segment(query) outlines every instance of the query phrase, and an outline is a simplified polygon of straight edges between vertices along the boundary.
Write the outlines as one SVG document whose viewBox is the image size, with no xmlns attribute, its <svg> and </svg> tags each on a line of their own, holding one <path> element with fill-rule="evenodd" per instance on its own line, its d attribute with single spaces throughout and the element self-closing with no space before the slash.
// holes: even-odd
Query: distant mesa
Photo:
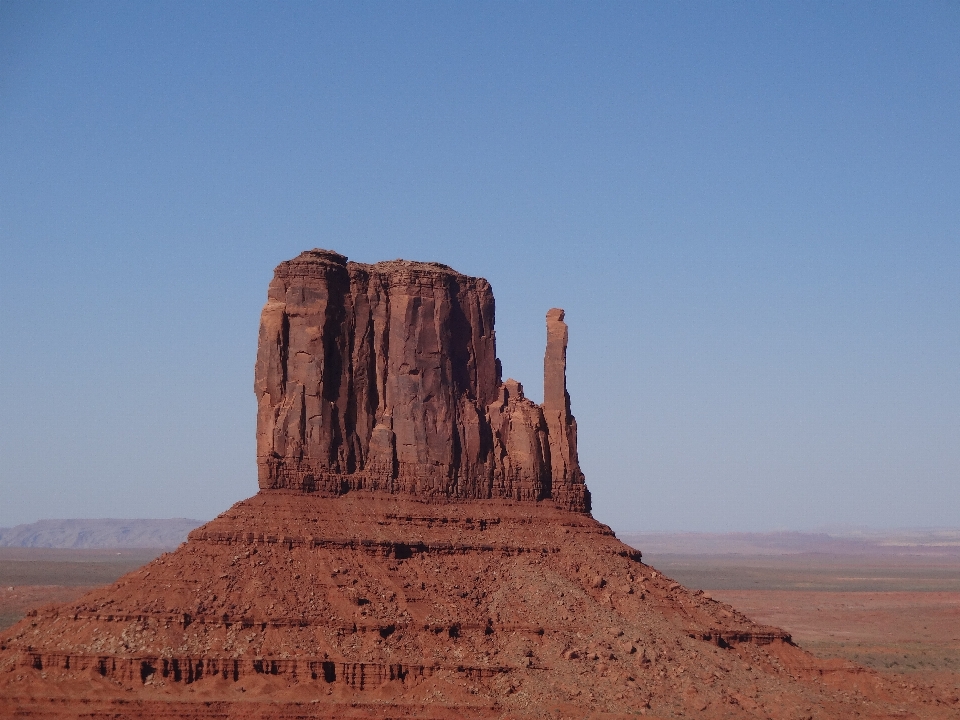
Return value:
<svg viewBox="0 0 960 720">
<path fill-rule="evenodd" d="M 94 549 L 117 548 L 174 548 L 186 540 L 189 532 L 204 523 L 202 521 L 182 518 L 162 519 L 48 519 L 9 528 L 0 528 L 0 547 Z"/>
<path fill-rule="evenodd" d="M 280 264 L 268 289 L 268 301 L 262 312 L 255 382 L 258 404 L 257 449 L 260 489 L 291 489 L 331 496 L 362 489 L 437 499 L 479 499 L 552 500 L 565 509 L 589 513 L 591 500 L 577 459 L 576 428 L 566 387 L 567 328 L 563 310 L 553 309 L 547 313 L 547 346 L 544 364 L 544 404 L 540 406 L 525 398 L 520 382 L 501 379 L 495 344 L 493 293 L 486 279 L 465 276 L 441 264 L 398 260 L 370 265 L 351 262 L 338 253 L 317 249 Z"/>
</svg>

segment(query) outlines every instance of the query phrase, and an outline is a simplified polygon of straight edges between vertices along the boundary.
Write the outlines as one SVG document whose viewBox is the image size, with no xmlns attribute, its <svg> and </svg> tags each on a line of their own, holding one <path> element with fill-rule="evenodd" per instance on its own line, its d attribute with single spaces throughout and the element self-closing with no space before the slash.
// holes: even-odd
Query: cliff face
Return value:
<svg viewBox="0 0 960 720">
<path fill-rule="evenodd" d="M 512 498 L 522 500 L 552 499 L 567 509 L 589 512 L 589 496 L 576 458 L 576 430 L 565 385 L 566 326 L 560 309 L 548 313 L 548 343 L 545 361 L 545 402 L 542 408 L 524 397 L 519 382 L 501 381 L 495 346 L 493 294 L 487 280 L 465 276 L 441 264 L 394 261 L 371 265 L 354 263 L 334 252 L 313 249 L 277 266 L 262 315 L 254 386 L 258 401 L 257 453 L 261 489 L 288 488 L 337 496 L 354 488 L 460 499 Z"/>
</svg>

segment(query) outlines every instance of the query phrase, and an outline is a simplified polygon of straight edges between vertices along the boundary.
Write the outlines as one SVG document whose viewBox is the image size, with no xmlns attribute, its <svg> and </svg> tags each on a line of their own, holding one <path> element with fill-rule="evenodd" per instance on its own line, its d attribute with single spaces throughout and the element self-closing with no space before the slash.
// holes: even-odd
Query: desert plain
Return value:
<svg viewBox="0 0 960 720">
<path fill-rule="evenodd" d="M 651 533 L 625 534 L 624 541 L 644 548 L 645 561 L 688 587 L 703 589 L 714 598 L 734 606 L 755 621 L 784 628 L 799 646 L 823 659 L 838 658 L 881 672 L 918 691 L 933 685 L 953 697 L 960 694 L 960 532 L 914 533 L 876 532 L 862 539 L 798 533 L 661 534 Z"/>
</svg>

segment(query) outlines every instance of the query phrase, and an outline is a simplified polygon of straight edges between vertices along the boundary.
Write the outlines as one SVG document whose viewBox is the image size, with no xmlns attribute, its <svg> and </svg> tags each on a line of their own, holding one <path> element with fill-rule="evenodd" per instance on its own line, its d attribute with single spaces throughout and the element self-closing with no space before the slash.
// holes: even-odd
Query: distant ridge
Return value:
<svg viewBox="0 0 960 720">
<path fill-rule="evenodd" d="M 0 528 L 0 547 L 68 548 L 174 548 L 185 541 L 189 532 L 204 523 L 204 521 L 182 518 L 166 519 L 47 519 L 10 528 Z"/>
<path fill-rule="evenodd" d="M 626 543 L 642 549 L 645 556 L 653 557 L 670 554 L 709 555 L 784 555 L 816 553 L 838 555 L 955 555 L 960 553 L 960 528 L 932 528 L 926 529 L 857 530 L 833 533 L 777 532 L 678 533 L 658 532 L 621 532 L 617 535 Z"/>
</svg>

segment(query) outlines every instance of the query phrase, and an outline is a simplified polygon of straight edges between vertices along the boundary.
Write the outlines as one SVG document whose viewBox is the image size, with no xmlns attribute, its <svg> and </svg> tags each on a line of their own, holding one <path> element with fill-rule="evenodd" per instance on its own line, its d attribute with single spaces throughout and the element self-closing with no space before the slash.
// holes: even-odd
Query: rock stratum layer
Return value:
<svg viewBox="0 0 960 720">
<path fill-rule="evenodd" d="M 422 498 L 552 500 L 568 509 L 588 513 L 591 501 L 577 459 L 575 422 L 571 414 L 565 376 L 566 332 L 562 310 L 551 310 L 547 315 L 548 343 L 544 366 L 545 401 L 542 408 L 524 397 L 520 383 L 501 380 L 495 345 L 493 293 L 487 280 L 465 276 L 441 264 L 397 261 L 369 265 L 351 262 L 335 252 L 313 249 L 277 267 L 262 314 L 255 382 L 258 405 L 257 452 L 261 489 L 292 489 L 330 496 L 361 489 L 413 495 Z"/>
<path fill-rule="evenodd" d="M 177 550 L 74 602 L 42 608 L 0 635 L 0 717 L 85 718 L 378 718 L 606 718 L 691 715 L 704 718 L 956 718 L 955 700 L 918 692 L 851 664 L 817 659 L 793 645 L 787 632 L 754 623 L 730 607 L 663 577 L 587 512 L 589 498 L 576 460 L 576 431 L 564 380 L 567 333 L 560 309 L 548 313 L 543 406 L 524 398 L 519 382 L 499 380 L 493 333 L 493 300 L 488 284 L 438 265 L 399 262 L 357 266 L 327 251 L 313 251 L 279 267 L 263 315 L 257 364 L 259 492 L 193 532 Z"/>
</svg>

